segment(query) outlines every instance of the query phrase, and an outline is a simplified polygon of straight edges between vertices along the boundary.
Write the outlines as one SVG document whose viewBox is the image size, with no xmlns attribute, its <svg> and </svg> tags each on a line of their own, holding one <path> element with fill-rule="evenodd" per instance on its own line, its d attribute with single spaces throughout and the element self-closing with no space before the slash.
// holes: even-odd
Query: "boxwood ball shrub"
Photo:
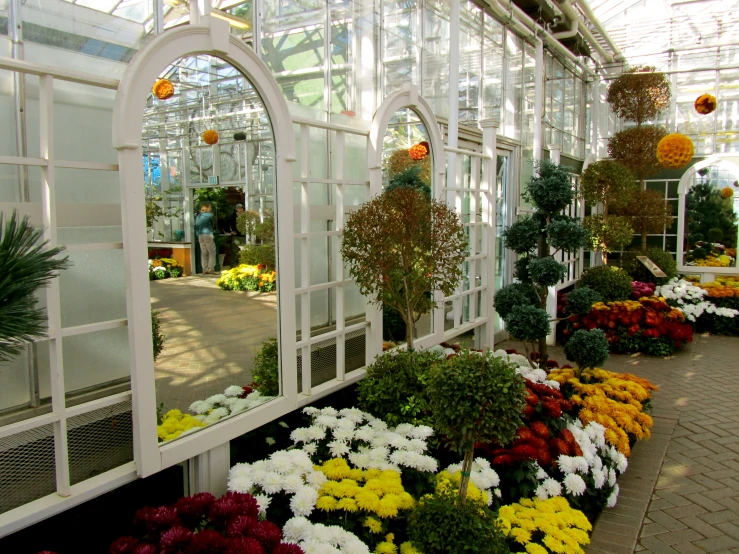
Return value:
<svg viewBox="0 0 739 554">
<path fill-rule="evenodd" d="M 676 262 L 672 254 L 661 249 L 653 248 L 644 252 L 640 250 L 634 250 L 626 252 L 622 255 L 621 262 L 621 267 L 629 274 L 633 281 L 652 282 L 660 285 L 666 283 L 671 279 L 678 275 L 677 266 Z M 667 274 L 667 278 L 659 278 L 654 276 L 636 257 L 641 255 L 645 255 L 650 259 Z"/>
<path fill-rule="evenodd" d="M 404 423 L 433 426 L 427 390 L 427 385 L 431 368 L 436 364 L 443 362 L 441 355 L 435 352 L 427 351 L 413 352 L 401 351 L 386 353 L 376 359 L 374 363 L 367 367 L 367 376 L 358 383 L 358 396 L 359 408 L 383 420 L 392 428 Z"/>
<path fill-rule="evenodd" d="M 465 503 L 470 472 L 474 455 L 474 445 L 478 443 L 495 442 L 503 446 L 512 441 L 522 424 L 521 414 L 525 404 L 526 391 L 524 381 L 516 372 L 516 365 L 490 355 L 464 351 L 431 369 L 428 390 L 430 405 L 433 416 L 434 428 L 444 438 L 447 448 L 463 456 L 462 477 L 459 488 L 460 505 Z"/>
<path fill-rule="evenodd" d="M 520 305 L 535 305 L 538 301 L 535 290 L 531 284 L 527 283 L 513 283 L 503 287 L 495 293 L 494 302 L 494 306 L 499 316 L 506 320 L 515 306 Z M 528 262 L 529 258 L 522 258 L 521 261 L 526 260 Z"/>
<path fill-rule="evenodd" d="M 424 554 L 472 553 L 481 554 L 507 554 L 509 550 L 502 531 L 497 522 L 497 516 L 484 504 L 470 499 L 465 505 L 458 505 L 455 494 L 450 491 L 438 491 L 432 495 L 427 495 L 421 498 L 409 517 L 408 524 L 408 531 L 413 547 Z"/>
<path fill-rule="evenodd" d="M 588 286 L 583 286 L 574 290 L 567 295 L 567 309 L 570 314 L 585 314 L 590 312 L 593 304 L 602 301 L 602 297 L 596 292 Z"/>
<path fill-rule="evenodd" d="M 546 311 L 533 305 L 516 305 L 511 311 L 506 320 L 506 328 L 512 336 L 524 342 L 524 346 L 527 356 L 529 355 L 527 343 L 534 343 L 531 348 L 535 348 L 535 343 L 540 337 L 548 334 L 550 327 L 550 322 L 548 314 Z"/>
<path fill-rule="evenodd" d="M 564 350 L 567 359 L 577 364 L 579 372 L 588 368 L 592 368 L 601 367 L 609 357 L 609 344 L 604 332 L 599 329 L 595 329 L 588 331 L 581 328 L 574 333 L 565 345 Z"/>
<path fill-rule="evenodd" d="M 580 285 L 588 287 L 600 295 L 603 302 L 608 302 L 625 300 L 631 297 L 633 279 L 627 272 L 620 268 L 609 266 L 598 266 L 587 269 L 583 274 L 580 280 Z"/>
</svg>

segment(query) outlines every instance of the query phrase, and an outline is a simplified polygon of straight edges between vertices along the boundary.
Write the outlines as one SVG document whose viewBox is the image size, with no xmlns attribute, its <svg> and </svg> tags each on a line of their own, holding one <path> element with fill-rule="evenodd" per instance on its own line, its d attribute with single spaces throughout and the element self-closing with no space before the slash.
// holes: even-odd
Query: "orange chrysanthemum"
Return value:
<svg viewBox="0 0 739 554">
<path fill-rule="evenodd" d="M 152 92 L 158 99 L 163 100 L 170 98 L 174 95 L 174 86 L 172 82 L 166 79 L 158 79 L 155 83 L 152 88 Z"/>
</svg>

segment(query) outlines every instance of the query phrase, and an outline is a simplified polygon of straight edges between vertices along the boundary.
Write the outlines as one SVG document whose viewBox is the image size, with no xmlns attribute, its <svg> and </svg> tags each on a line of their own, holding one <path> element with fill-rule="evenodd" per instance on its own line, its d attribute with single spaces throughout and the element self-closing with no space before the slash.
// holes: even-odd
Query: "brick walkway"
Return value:
<svg viewBox="0 0 739 554">
<path fill-rule="evenodd" d="M 618 480 L 621 492 L 617 506 L 602 513 L 595 527 L 588 554 L 629 554 L 636 552 L 660 554 L 739 553 L 739 338 L 696 336 L 693 343 L 674 356 L 666 359 L 641 356 L 612 356 L 605 365 L 607 369 L 620 372 L 627 371 L 649 379 L 661 387 L 653 399 L 652 414 L 655 420 L 652 439 L 636 444 L 629 462 L 629 470 Z M 554 348 L 552 357 L 563 362 L 562 349 Z M 516 347 L 503 343 L 500 347 Z"/>
</svg>

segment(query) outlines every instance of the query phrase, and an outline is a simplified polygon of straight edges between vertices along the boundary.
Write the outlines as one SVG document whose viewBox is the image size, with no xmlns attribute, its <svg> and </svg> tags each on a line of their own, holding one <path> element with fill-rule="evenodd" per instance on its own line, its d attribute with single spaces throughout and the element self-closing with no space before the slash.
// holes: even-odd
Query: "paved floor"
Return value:
<svg viewBox="0 0 739 554">
<path fill-rule="evenodd" d="M 611 356 L 605 368 L 615 371 L 627 371 L 649 379 L 661 387 L 654 397 L 652 414 L 655 420 L 652 439 L 636 444 L 629 462 L 629 470 L 618 480 L 621 492 L 617 506 L 602 513 L 595 527 L 588 553 L 630 554 L 636 552 L 660 554 L 739 553 L 739 337 L 696 336 L 693 342 L 675 356 L 663 359 L 643 356 Z M 562 350 L 555 347 L 552 357 L 564 362 Z M 501 343 L 500 348 L 517 347 L 512 343 Z"/>
<path fill-rule="evenodd" d="M 166 337 L 165 347 L 155 365 L 157 404 L 163 403 L 166 409 L 178 408 L 184 410 L 194 401 L 222 392 L 230 385 L 249 385 L 252 381 L 250 370 L 256 352 L 264 340 L 277 336 L 276 293 L 255 293 L 224 291 L 216 286 L 217 276 L 197 276 L 151 282 L 151 306 L 160 313 L 162 331 Z"/>
</svg>

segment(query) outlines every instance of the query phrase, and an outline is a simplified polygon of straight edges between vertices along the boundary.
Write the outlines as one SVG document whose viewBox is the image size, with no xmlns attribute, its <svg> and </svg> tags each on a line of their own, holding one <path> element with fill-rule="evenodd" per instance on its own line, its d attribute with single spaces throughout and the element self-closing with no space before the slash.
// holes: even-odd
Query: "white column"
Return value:
<svg viewBox="0 0 739 554">
<path fill-rule="evenodd" d="M 542 149 L 542 129 L 543 109 L 544 65 L 543 42 L 540 38 L 536 40 L 535 60 L 535 93 L 534 116 L 533 143 L 533 158 L 536 162 L 541 159 Z"/>
<path fill-rule="evenodd" d="M 596 161 L 599 156 L 599 132 L 598 132 L 600 113 L 600 90 L 601 84 L 600 77 L 596 75 L 591 85 L 592 89 L 591 123 L 592 127 L 591 144 L 591 152 Z"/>
<path fill-rule="evenodd" d="M 459 96 L 458 92 L 459 86 L 459 68 L 460 58 L 459 54 L 460 46 L 460 0 L 451 0 L 450 7 L 450 34 L 449 57 L 449 103 L 448 126 L 448 146 L 452 148 L 458 148 L 458 130 Z M 454 173 L 450 170 L 448 174 L 453 175 Z M 454 155 L 450 154 L 450 159 Z"/>
<path fill-rule="evenodd" d="M 495 313 L 493 307 L 495 288 L 495 277 L 496 239 L 495 235 L 496 217 L 497 132 L 500 125 L 500 117 L 481 120 L 479 124 L 483 131 L 483 137 L 482 146 L 483 154 L 490 157 L 483 160 L 481 189 L 483 190 L 482 199 L 482 212 L 483 222 L 487 225 L 483 226 L 483 244 L 487 245 L 485 251 L 487 256 L 481 268 L 483 281 L 487 287 L 487 292 L 483 306 L 483 314 L 487 319 L 487 324 L 475 330 L 475 340 L 477 349 L 489 348 L 494 350 L 494 319 Z"/>
<path fill-rule="evenodd" d="M 561 145 L 557 144 L 548 144 L 547 147 L 550 153 L 550 161 L 556 164 L 560 164 L 561 154 Z"/>
<path fill-rule="evenodd" d="M 546 310 L 551 320 L 556 318 L 556 308 L 557 304 L 556 299 L 556 291 L 555 287 L 549 287 L 548 292 Z M 550 154 L 550 161 L 558 165 L 560 164 L 561 150 L 561 145 L 555 144 L 550 144 L 548 147 Z M 554 345 L 556 341 L 555 323 L 550 323 L 550 332 L 547 338 L 547 345 Z"/>
<path fill-rule="evenodd" d="M 227 483 L 230 466 L 230 442 L 226 442 L 189 460 L 188 471 L 189 486 L 191 495 L 203 492 L 208 492 L 219 498 L 227 492 Z"/>
</svg>

